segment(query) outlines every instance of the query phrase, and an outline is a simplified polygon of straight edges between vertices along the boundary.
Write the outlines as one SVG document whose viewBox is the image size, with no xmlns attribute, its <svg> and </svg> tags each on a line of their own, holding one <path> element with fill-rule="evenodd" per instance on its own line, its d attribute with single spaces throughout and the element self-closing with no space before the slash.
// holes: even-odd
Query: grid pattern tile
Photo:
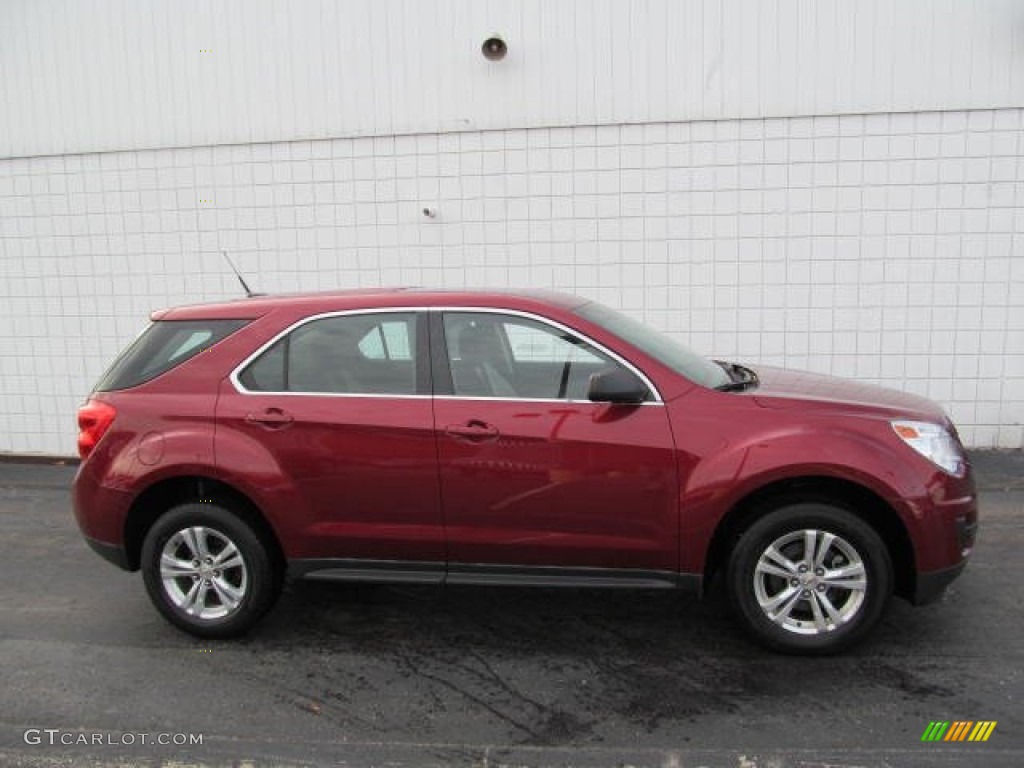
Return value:
<svg viewBox="0 0 1024 768">
<path fill-rule="evenodd" d="M 226 249 L 254 286 L 269 292 L 379 285 L 551 287 L 583 294 L 629 311 L 709 355 L 850 376 L 920 393 L 944 404 L 971 445 L 1021 447 L 1024 443 L 1024 151 L 1020 108 L 487 131 L 152 150 L 0 160 L 0 451 L 74 453 L 74 409 L 113 356 L 137 333 L 154 307 L 238 296 L 238 287 L 218 252 Z"/>
</svg>

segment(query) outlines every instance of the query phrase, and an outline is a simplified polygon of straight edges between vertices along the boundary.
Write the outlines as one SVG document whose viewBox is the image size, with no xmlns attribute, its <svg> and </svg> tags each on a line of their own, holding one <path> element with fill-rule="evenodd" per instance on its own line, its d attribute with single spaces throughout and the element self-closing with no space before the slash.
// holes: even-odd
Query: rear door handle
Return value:
<svg viewBox="0 0 1024 768">
<path fill-rule="evenodd" d="M 445 433 L 450 436 L 461 439 L 477 442 L 482 442 L 495 439 L 499 434 L 499 430 L 494 425 L 478 420 L 471 420 L 464 424 L 448 425 L 445 429 Z"/>
<path fill-rule="evenodd" d="M 277 429 L 285 427 L 289 425 L 294 421 L 294 417 L 289 413 L 279 408 L 272 407 L 259 412 L 253 412 L 246 415 L 245 421 L 252 424 L 256 424 L 268 429 Z"/>
</svg>

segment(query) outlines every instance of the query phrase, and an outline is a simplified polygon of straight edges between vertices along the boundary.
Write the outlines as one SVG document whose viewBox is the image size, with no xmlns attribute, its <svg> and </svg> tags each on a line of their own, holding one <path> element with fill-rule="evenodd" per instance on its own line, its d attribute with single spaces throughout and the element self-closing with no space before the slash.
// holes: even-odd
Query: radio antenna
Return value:
<svg viewBox="0 0 1024 768">
<path fill-rule="evenodd" d="M 261 295 L 252 291 L 232 261 L 225 250 L 221 250 L 222 254 L 225 259 L 234 273 L 246 294 L 246 298 L 250 298 Z"/>
</svg>

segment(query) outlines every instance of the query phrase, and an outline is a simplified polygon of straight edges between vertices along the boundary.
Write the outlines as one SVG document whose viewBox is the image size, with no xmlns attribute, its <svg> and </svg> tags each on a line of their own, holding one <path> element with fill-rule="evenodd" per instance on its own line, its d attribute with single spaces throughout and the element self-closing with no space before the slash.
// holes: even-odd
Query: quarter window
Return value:
<svg viewBox="0 0 1024 768">
<path fill-rule="evenodd" d="M 131 388 L 151 380 L 171 370 L 216 344 L 245 325 L 246 320 L 196 320 L 192 321 L 158 321 L 151 324 L 115 361 L 96 386 L 96 391 L 111 391 Z"/>
<path fill-rule="evenodd" d="M 304 324 L 279 340 L 245 368 L 239 376 L 240 383 L 249 391 L 343 394 L 384 394 L 405 395 L 417 393 L 415 346 L 417 317 L 412 313 L 384 313 L 347 315 L 324 318 Z"/>
</svg>

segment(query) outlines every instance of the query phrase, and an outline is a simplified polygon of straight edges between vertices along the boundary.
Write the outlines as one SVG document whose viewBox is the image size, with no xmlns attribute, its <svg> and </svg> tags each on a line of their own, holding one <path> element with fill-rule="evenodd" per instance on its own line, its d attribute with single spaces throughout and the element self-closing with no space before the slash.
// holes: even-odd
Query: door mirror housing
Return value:
<svg viewBox="0 0 1024 768">
<path fill-rule="evenodd" d="M 643 403 L 649 395 L 649 389 L 638 377 L 631 372 L 621 368 L 616 368 L 593 374 L 589 379 L 588 399 L 595 402 L 601 402 L 631 404 Z"/>
</svg>

